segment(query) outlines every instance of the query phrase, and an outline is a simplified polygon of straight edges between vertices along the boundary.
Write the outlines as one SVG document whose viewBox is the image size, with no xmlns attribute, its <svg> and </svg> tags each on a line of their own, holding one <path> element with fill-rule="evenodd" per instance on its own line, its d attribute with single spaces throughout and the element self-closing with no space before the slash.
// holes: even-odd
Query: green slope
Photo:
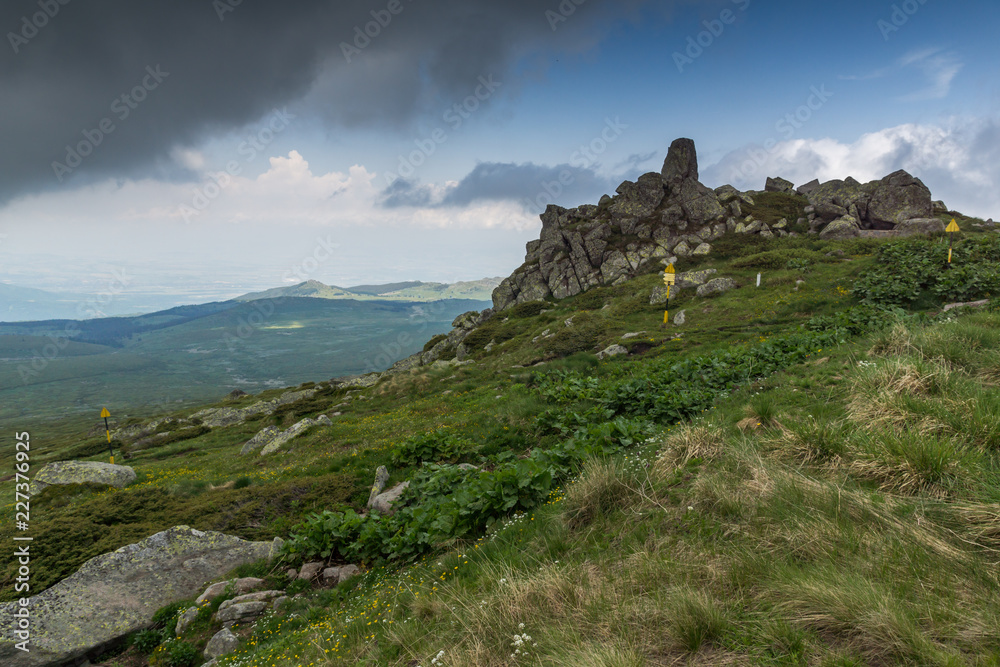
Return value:
<svg viewBox="0 0 1000 667">
<path fill-rule="evenodd" d="M 1000 582 L 994 574 L 1000 509 L 998 312 L 937 316 L 940 306 L 957 293 L 972 298 L 1000 288 L 1000 277 L 987 272 L 1000 243 L 966 244 L 957 256 L 982 282 L 952 281 L 941 262 L 942 239 L 912 241 L 880 255 L 880 240 L 824 241 L 811 237 L 747 245 L 737 236 L 716 242 L 717 256 L 681 260 L 678 271 L 713 268 L 740 288 L 705 298 L 683 289 L 671 299 L 671 315 L 685 310 L 686 324 L 662 326 L 662 305 L 649 302 L 661 276 L 653 273 L 555 303 L 523 304 L 489 321 L 466 339 L 474 364 L 415 369 L 356 393 L 331 385 L 271 416 L 135 452 L 136 485 L 113 493 L 73 488 L 38 498 L 39 586 L 50 585 L 90 557 L 179 523 L 256 538 L 289 537 L 289 564 L 315 557 L 364 565 L 366 575 L 331 589 L 285 579 L 285 565 L 244 568 L 241 573 L 268 577 L 267 585 L 304 593 L 292 606 L 247 628 L 237 655 L 220 664 L 470 665 L 877 664 L 990 665 L 1000 661 Z M 259 429 L 341 411 L 332 426 L 312 429 L 272 457 L 233 455 Z M 412 480 L 400 510 L 391 518 L 358 520 L 378 464 L 390 468 L 390 483 Z M 101 460 L 101 438 L 77 436 L 52 443 L 65 455 Z M 217 627 L 208 623 L 178 640 L 202 647 Z M 593 354 L 614 342 L 631 352 L 599 362 Z M 102 664 L 144 664 L 135 648 Z M 276 390 L 232 403 L 239 406 L 280 393 Z M 101 519 L 113 511 L 120 517 L 110 532 Z M 458 471 L 459 461 L 478 465 L 481 471 Z"/>
</svg>

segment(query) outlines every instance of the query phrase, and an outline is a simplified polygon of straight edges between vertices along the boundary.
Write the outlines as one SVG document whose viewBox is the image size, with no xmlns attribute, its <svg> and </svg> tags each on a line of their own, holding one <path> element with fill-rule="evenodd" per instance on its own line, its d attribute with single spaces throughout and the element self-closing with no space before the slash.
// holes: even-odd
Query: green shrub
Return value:
<svg viewBox="0 0 1000 667">
<path fill-rule="evenodd" d="M 391 458 L 394 465 L 400 466 L 419 465 L 425 462 L 434 462 L 455 461 L 475 448 L 469 440 L 448 432 L 446 429 L 439 429 L 433 432 L 412 436 L 399 445 L 392 453 Z"/>
<path fill-rule="evenodd" d="M 763 192 L 752 196 L 755 204 L 749 205 L 741 201 L 741 208 L 744 216 L 750 215 L 770 226 L 784 218 L 792 225 L 800 218 L 806 217 L 804 210 L 809 204 L 808 199 L 802 195 L 772 192 Z"/>
<path fill-rule="evenodd" d="M 730 232 L 712 242 L 712 251 L 711 256 L 716 258 L 727 259 L 752 255 L 763 251 L 772 246 L 772 241 L 756 234 L 738 234 Z"/>
<path fill-rule="evenodd" d="M 241 476 L 235 481 L 233 489 L 241 489 L 250 486 L 251 482 L 250 478 L 245 476 Z"/>
<path fill-rule="evenodd" d="M 435 345 L 440 342 L 447 339 L 447 334 L 439 334 L 434 336 L 425 343 L 423 347 L 423 351 L 426 352 L 430 351 Z"/>
<path fill-rule="evenodd" d="M 201 662 L 202 658 L 201 652 L 191 643 L 175 639 L 171 639 L 161 644 L 149 657 L 149 667 L 192 667 Z"/>
<path fill-rule="evenodd" d="M 830 261 L 831 260 L 820 253 L 804 249 L 790 249 L 786 248 L 761 252 L 733 260 L 730 264 L 733 268 L 744 268 L 776 270 L 790 268 L 796 268 Z"/>
<path fill-rule="evenodd" d="M 157 439 L 156 444 L 157 447 L 186 440 L 192 439 L 211 431 L 210 427 L 202 425 L 191 427 L 171 432 L 166 437 Z"/>
<path fill-rule="evenodd" d="M 542 310 L 551 308 L 554 305 L 545 301 L 530 301 L 515 305 L 502 314 L 513 319 L 527 318 L 536 316 L 540 314 Z"/>
<path fill-rule="evenodd" d="M 592 352 L 599 344 L 604 333 L 603 329 L 599 324 L 592 322 L 588 323 L 575 323 L 569 327 L 563 327 L 552 336 L 541 341 L 544 350 L 549 354 L 556 357 L 562 357 L 581 352 Z"/>
<path fill-rule="evenodd" d="M 128 638 L 127 643 L 143 655 L 150 655 L 164 640 L 162 629 L 143 629 L 134 633 Z"/>
</svg>

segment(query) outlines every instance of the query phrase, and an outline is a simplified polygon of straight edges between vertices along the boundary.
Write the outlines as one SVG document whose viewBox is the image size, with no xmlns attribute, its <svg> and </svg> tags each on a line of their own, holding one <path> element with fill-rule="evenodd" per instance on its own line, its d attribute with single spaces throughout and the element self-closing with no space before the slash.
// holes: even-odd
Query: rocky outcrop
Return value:
<svg viewBox="0 0 1000 667">
<path fill-rule="evenodd" d="M 880 180 L 862 184 L 850 177 L 843 180 L 833 180 L 811 188 L 807 193 L 811 208 L 807 209 L 812 230 L 822 232 L 831 222 L 848 217 L 853 218 L 860 230 L 892 230 L 912 219 L 929 219 L 933 212 L 931 194 L 928 188 L 918 179 L 901 170 Z M 845 226 L 842 222 L 835 226 L 841 235 Z M 841 238 L 828 233 L 828 237 Z"/>
<path fill-rule="evenodd" d="M 10 640 L 16 636 L 19 602 L 0 603 L 0 664 L 33 667 L 69 662 L 146 626 L 159 608 L 173 601 L 194 596 L 210 581 L 240 565 L 275 556 L 281 542 L 249 542 L 223 533 L 198 531 L 186 526 L 177 526 L 115 551 L 90 559 L 74 574 L 52 587 L 29 599 L 31 652 L 27 653 L 18 650 Z"/>
<path fill-rule="evenodd" d="M 740 196 L 737 190 L 723 202 L 719 193 L 698 182 L 698 166 L 694 142 L 689 139 L 678 139 L 672 143 L 661 172 L 643 174 L 636 182 L 626 181 L 618 187 L 616 196 L 603 198 L 597 206 L 585 205 L 570 209 L 550 205 L 541 216 L 542 228 L 539 239 L 527 244 L 525 263 L 497 287 L 493 294 L 494 310 L 500 312 L 519 303 L 552 297 L 562 299 L 601 285 L 618 284 L 641 272 L 647 265 L 674 254 L 679 256 L 710 253 L 710 242 L 725 233 L 731 211 L 727 202 Z"/>
<path fill-rule="evenodd" d="M 210 408 L 191 414 L 190 419 L 199 419 L 201 424 L 214 428 L 239 424 L 254 416 L 271 414 L 281 406 L 312 397 L 319 387 L 302 390 L 286 392 L 277 398 L 266 401 L 259 401 L 249 406 L 241 408 Z"/>
<path fill-rule="evenodd" d="M 283 431 L 274 426 L 265 427 L 241 447 L 240 455 L 247 455 L 259 449 L 262 456 L 273 453 L 312 426 L 323 425 L 332 425 L 332 421 L 325 415 L 320 414 L 316 419 L 305 418 Z"/>
<path fill-rule="evenodd" d="M 92 484 L 105 485 L 121 488 L 131 484 L 136 478 L 136 474 L 131 467 L 97 462 L 71 461 L 60 461 L 47 464 L 37 473 L 28 490 L 31 495 L 36 495 L 51 485 Z"/>
<path fill-rule="evenodd" d="M 367 504 L 367 508 L 371 508 L 375 500 L 383 491 L 390 476 L 385 466 L 378 466 L 373 484 Z"/>
</svg>

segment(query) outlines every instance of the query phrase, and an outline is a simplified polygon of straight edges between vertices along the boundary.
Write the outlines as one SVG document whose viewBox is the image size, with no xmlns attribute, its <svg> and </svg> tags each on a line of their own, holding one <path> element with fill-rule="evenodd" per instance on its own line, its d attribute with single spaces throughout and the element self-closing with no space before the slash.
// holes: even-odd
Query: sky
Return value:
<svg viewBox="0 0 1000 667">
<path fill-rule="evenodd" d="M 579 0 L 372 0 L 368 2 L 197 0 L 134 2 L 99 0 L 4 0 L 0 13 L 0 282 L 62 291 L 181 291 L 192 302 L 313 279 L 336 285 L 413 280 L 448 282 L 508 275 L 523 262 L 525 242 L 537 238 L 543 206 L 593 203 L 644 172 L 659 171 L 671 141 L 684 136 L 696 141 L 703 183 L 761 190 L 768 175 L 799 183 L 851 176 L 865 182 L 905 168 L 954 210 L 1000 219 L 1000 5 L 995 0 L 813 1 L 712 0 L 667 2 Z"/>
</svg>

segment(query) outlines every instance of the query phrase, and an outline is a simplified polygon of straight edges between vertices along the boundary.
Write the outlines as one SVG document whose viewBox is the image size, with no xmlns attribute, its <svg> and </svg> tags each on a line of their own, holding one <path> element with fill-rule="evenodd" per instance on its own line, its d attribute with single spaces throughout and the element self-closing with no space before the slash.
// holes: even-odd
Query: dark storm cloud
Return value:
<svg viewBox="0 0 1000 667">
<path fill-rule="evenodd" d="M 170 150 L 255 121 L 274 109 L 289 105 L 339 127 L 405 125 L 421 113 L 467 92 L 480 75 L 503 75 L 515 58 L 535 51 L 584 49 L 596 40 L 602 16 L 627 11 L 642 1 L 539 0 L 377 0 L 369 3 L 302 0 L 287 3 L 226 0 L 186 0 L 135 2 L 104 0 L 6 0 L 0 4 L 0 92 L 0 204 L 18 194 L 82 183 L 97 177 L 150 175 L 160 178 L 185 177 L 170 158 Z M 84 143 L 79 166 L 65 148 Z M 53 169 L 54 161 L 66 165 L 68 170 Z"/>
<path fill-rule="evenodd" d="M 550 166 L 532 164 L 496 163 L 480 163 L 453 188 L 445 196 L 442 204 L 462 206 L 479 200 L 513 200 L 521 203 L 527 208 L 543 211 L 546 204 L 570 201 L 585 201 L 606 192 L 612 192 L 621 180 L 604 178 L 596 174 L 592 168 L 584 168 L 566 164 Z"/>
<path fill-rule="evenodd" d="M 381 205 L 386 208 L 409 207 L 419 207 L 431 205 L 432 193 L 430 186 L 422 185 L 410 180 L 399 178 L 383 190 L 382 194 Z"/>
</svg>

